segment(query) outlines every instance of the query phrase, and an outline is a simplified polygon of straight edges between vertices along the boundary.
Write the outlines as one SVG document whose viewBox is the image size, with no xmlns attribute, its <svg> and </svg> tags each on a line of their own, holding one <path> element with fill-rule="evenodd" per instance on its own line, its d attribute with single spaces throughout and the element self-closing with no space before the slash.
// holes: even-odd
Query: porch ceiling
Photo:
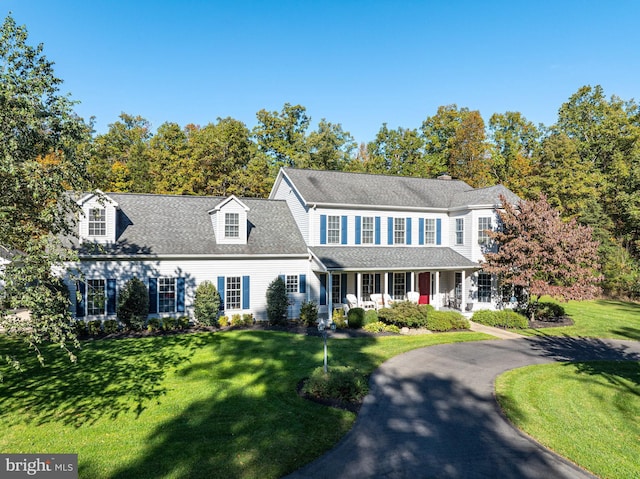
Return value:
<svg viewBox="0 0 640 479">
<path fill-rule="evenodd" d="M 329 247 L 310 247 L 311 252 L 327 270 L 350 271 L 386 271 L 458 270 L 479 269 L 479 265 L 471 261 L 448 247 L 344 247 L 346 246 Z"/>
</svg>

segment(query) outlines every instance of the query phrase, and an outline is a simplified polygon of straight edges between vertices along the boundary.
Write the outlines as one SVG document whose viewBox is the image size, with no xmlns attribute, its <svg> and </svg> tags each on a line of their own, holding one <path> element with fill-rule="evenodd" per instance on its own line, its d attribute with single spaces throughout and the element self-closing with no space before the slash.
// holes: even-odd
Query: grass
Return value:
<svg viewBox="0 0 640 479">
<path fill-rule="evenodd" d="M 508 418 L 521 429 L 560 454 L 603 478 L 637 478 L 640 470 L 640 362 L 601 362 L 553 364 L 524 367 L 510 371 L 499 377 L 496 384 L 497 397 Z"/>
<path fill-rule="evenodd" d="M 279 332 L 247 330 L 218 333 L 84 342 L 77 364 L 72 364 L 57 350 L 45 347 L 46 365 L 42 368 L 30 353 L 6 338 L 0 338 L 0 353 L 17 352 L 24 368 L 23 372 L 7 371 L 0 386 L 0 451 L 7 453 L 75 453 L 79 455 L 80 477 L 95 478 L 278 478 L 299 468 L 331 448 L 352 426 L 356 415 L 346 411 L 328 408 L 302 399 L 296 393 L 296 385 L 323 361 L 322 339 Z M 329 340 L 329 366 L 350 364 L 366 374 L 391 357 L 409 350 L 435 344 L 486 339 L 490 337 L 479 333 L 463 332 L 425 335 Z"/>
<path fill-rule="evenodd" d="M 586 337 L 634 340 L 640 340 L 640 303 L 636 303 L 611 300 L 594 300 L 592 301 L 570 301 L 566 303 L 559 303 L 564 307 L 565 311 L 574 321 L 574 326 L 547 328 L 536 330 L 517 330 L 522 334 L 561 336 Z M 542 301 L 550 301 L 547 297 Z"/>
</svg>

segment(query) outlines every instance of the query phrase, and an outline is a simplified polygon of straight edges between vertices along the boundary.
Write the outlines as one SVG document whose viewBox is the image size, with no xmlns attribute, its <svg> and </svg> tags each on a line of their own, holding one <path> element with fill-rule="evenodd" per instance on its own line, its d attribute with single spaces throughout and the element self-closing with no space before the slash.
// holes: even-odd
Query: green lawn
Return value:
<svg viewBox="0 0 640 479">
<path fill-rule="evenodd" d="M 496 384 L 496 395 L 507 416 L 521 429 L 555 451 L 603 478 L 630 479 L 640 477 L 640 362 L 588 362 L 586 363 L 552 364 L 526 367 L 510 371 L 499 377 Z"/>
<path fill-rule="evenodd" d="M 46 367 L 41 367 L 29 352 L 22 353 L 23 372 L 5 371 L 4 382 L 0 383 L 0 451 L 7 453 L 78 453 L 81 478 L 278 478 L 311 461 L 333 446 L 352 427 L 355 414 L 318 405 L 300 398 L 296 393 L 296 385 L 323 361 L 322 338 L 275 332 L 248 330 L 221 333 L 180 335 L 153 338 L 85 341 L 77 364 L 70 364 L 61 352 L 48 347 Z M 329 341 L 329 365 L 354 365 L 367 374 L 388 358 L 415 348 L 441 343 L 486 339 L 485 335 L 469 332 L 413 336 L 393 336 Z M 16 344 L 0 337 L 0 354 L 16 349 Z"/>
<path fill-rule="evenodd" d="M 575 322 L 574 326 L 520 331 L 529 334 L 563 336 L 608 338 L 615 339 L 640 340 L 640 303 L 635 303 L 611 300 L 594 300 L 592 301 L 570 301 L 566 303 L 560 303 L 564 308 L 566 312 Z M 544 302 L 549 299 L 543 298 Z"/>
</svg>

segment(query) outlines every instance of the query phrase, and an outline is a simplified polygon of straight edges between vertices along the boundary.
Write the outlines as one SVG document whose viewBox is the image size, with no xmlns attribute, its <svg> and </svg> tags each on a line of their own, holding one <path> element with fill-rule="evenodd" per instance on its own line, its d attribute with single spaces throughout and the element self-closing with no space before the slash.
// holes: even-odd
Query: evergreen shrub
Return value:
<svg viewBox="0 0 640 479">
<path fill-rule="evenodd" d="M 117 316 L 126 329 L 135 330 L 139 330 L 143 328 L 148 315 L 149 307 L 149 299 L 147 287 L 142 281 L 135 277 L 126 282 L 119 294 Z"/>
<path fill-rule="evenodd" d="M 312 301 L 306 301 L 302 303 L 300 311 L 300 320 L 304 325 L 309 326 L 316 326 L 318 319 L 318 308 L 316 303 Z"/>
<path fill-rule="evenodd" d="M 278 277 L 270 283 L 267 289 L 266 295 L 267 305 L 267 315 L 269 322 L 273 325 L 279 325 L 286 324 L 287 320 L 287 313 L 289 302 L 286 291 L 286 286 L 284 280 L 280 277 Z"/>
<path fill-rule="evenodd" d="M 194 315 L 196 320 L 203 325 L 212 326 L 216 326 L 221 303 L 221 297 L 215 285 L 210 281 L 203 281 L 196 289 L 194 299 Z"/>
<path fill-rule="evenodd" d="M 364 323 L 365 314 L 365 310 L 362 308 L 355 307 L 357 308 L 352 308 L 348 310 L 347 317 L 347 321 L 349 329 L 361 329 Z"/>
</svg>

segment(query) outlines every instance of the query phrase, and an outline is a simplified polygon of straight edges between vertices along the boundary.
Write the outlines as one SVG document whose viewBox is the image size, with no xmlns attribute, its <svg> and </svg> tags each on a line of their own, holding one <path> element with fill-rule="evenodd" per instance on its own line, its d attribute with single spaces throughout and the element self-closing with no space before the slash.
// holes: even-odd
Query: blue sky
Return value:
<svg viewBox="0 0 640 479">
<path fill-rule="evenodd" d="M 304 105 L 314 124 L 322 118 L 341 125 L 359 142 L 371 141 L 384 122 L 391 128 L 416 128 L 441 105 L 453 104 L 480 111 L 486 122 L 492 114 L 516 110 L 535 123 L 554 124 L 558 108 L 583 85 L 602 85 L 607 96 L 616 95 L 626 100 L 637 99 L 640 74 L 640 2 L 629 0 L 611 2 L 547 0 L 531 1 L 242 1 L 0 0 L 2 17 L 11 11 L 17 23 L 27 25 L 31 44 L 44 43 L 44 54 L 55 63 L 56 74 L 64 80 L 62 90 L 81 102 L 75 109 L 82 117 L 96 116 L 96 130 L 103 133 L 121 112 L 147 117 L 154 129 L 166 121 L 204 125 L 221 117 L 233 117 L 253 128 L 257 110 L 280 111 L 285 102 Z"/>
</svg>

